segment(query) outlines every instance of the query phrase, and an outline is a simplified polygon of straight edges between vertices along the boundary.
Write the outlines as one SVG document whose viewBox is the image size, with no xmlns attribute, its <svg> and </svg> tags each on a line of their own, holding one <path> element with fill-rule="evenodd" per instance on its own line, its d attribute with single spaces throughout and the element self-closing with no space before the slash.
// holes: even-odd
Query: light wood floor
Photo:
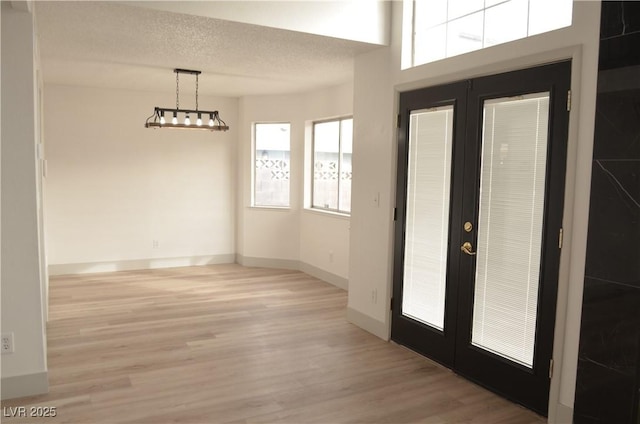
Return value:
<svg viewBox="0 0 640 424">
<path fill-rule="evenodd" d="M 170 422 L 209 423 L 341 423 L 348 422 L 371 423 L 543 423 L 544 419 L 467 381 L 448 370 L 396 344 L 385 342 L 345 321 L 346 292 L 299 272 L 224 265 L 111 273 L 50 278 L 50 321 L 48 327 L 48 359 L 50 394 L 1 402 L 4 408 L 35 405 L 56 407 L 57 417 L 39 420 L 43 422 L 88 423 L 166 423 Z M 35 420 L 5 418 L 2 422 L 30 422 Z"/>
</svg>

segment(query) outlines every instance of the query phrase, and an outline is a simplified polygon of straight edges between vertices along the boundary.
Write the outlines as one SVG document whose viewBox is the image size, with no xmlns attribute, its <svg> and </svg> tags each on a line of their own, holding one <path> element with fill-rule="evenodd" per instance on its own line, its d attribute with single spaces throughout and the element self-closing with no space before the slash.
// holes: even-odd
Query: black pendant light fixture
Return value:
<svg viewBox="0 0 640 424">
<path fill-rule="evenodd" d="M 198 103 L 198 78 L 202 71 L 175 68 L 174 71 L 176 74 L 176 108 L 168 108 L 154 107 L 154 113 L 146 121 L 145 128 L 168 128 L 191 129 L 197 129 L 215 131 L 226 131 L 230 128 L 220 117 L 218 111 L 213 111 L 199 110 Z M 195 109 L 180 109 L 179 104 L 179 74 L 188 74 L 195 75 Z"/>
</svg>

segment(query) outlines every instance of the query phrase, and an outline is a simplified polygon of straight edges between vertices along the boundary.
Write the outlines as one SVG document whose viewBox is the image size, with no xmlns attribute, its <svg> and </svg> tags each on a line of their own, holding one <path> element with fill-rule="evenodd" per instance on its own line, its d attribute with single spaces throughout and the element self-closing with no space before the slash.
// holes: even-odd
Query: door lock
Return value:
<svg viewBox="0 0 640 424">
<path fill-rule="evenodd" d="M 469 242 L 464 242 L 462 246 L 461 247 L 461 251 L 466 254 L 472 256 L 476 255 L 477 252 L 472 251 L 472 244 Z"/>
</svg>

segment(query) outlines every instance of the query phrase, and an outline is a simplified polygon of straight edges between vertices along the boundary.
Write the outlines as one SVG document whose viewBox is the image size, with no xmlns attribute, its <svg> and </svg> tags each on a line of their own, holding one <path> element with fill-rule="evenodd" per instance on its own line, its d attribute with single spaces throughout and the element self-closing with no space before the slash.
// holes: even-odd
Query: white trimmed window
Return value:
<svg viewBox="0 0 640 424">
<path fill-rule="evenodd" d="M 253 194 L 252 205 L 258 207 L 289 207 L 290 203 L 290 123 L 255 123 L 254 128 L 254 165 Z"/>
<path fill-rule="evenodd" d="M 353 118 L 347 118 L 313 123 L 313 167 L 312 208 L 349 214 L 351 210 L 352 151 L 353 127 Z"/>
<path fill-rule="evenodd" d="M 404 0 L 403 16 L 402 69 L 408 68 L 450 57 L 565 27 L 571 26 L 573 0 Z"/>
</svg>

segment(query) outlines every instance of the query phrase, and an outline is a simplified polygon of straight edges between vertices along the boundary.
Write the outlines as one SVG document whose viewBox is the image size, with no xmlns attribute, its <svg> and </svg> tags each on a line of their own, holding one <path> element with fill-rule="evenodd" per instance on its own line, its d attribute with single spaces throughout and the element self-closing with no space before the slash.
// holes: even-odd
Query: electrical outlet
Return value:
<svg viewBox="0 0 640 424">
<path fill-rule="evenodd" d="M 1 336 L 1 350 L 2 354 L 6 354 L 13 353 L 14 351 L 14 334 L 12 333 L 3 333 Z"/>
<path fill-rule="evenodd" d="M 153 248 L 158 248 L 159 246 L 159 241 L 157 240 L 153 240 Z"/>
</svg>

